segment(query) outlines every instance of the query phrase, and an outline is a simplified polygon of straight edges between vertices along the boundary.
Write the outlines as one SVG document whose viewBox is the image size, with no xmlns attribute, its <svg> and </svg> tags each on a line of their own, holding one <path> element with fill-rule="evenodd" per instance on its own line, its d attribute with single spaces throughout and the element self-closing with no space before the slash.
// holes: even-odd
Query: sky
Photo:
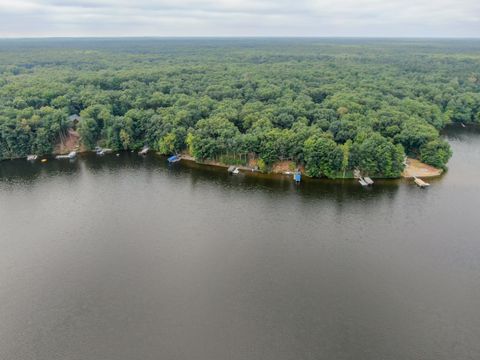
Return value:
<svg viewBox="0 0 480 360">
<path fill-rule="evenodd" d="M 370 37 L 480 37 L 480 0 L 155 0 L 0 0 L 0 37 L 69 37 L 98 36 L 102 37 L 119 36 L 246 36 Z"/>
</svg>

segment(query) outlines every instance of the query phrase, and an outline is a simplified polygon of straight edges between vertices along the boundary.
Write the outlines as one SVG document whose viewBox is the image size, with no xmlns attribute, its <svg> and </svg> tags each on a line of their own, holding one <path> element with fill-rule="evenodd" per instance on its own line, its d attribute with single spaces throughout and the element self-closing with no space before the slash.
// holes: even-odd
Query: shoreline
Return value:
<svg viewBox="0 0 480 360">
<path fill-rule="evenodd" d="M 441 169 L 435 168 L 416 159 L 411 158 L 407 158 L 407 164 L 400 177 L 394 178 L 377 177 L 371 176 L 372 179 L 385 180 L 411 179 L 417 177 L 422 178 L 434 178 L 442 176 L 445 172 Z M 181 160 L 201 165 L 211 166 L 223 168 L 229 168 L 231 165 L 226 164 L 213 161 L 206 161 L 202 162 L 198 161 L 193 157 L 189 155 L 181 155 Z M 262 172 L 247 166 L 234 165 L 236 167 L 243 172 L 260 173 L 270 175 L 278 175 L 291 176 L 291 174 L 286 174 L 282 172 L 268 171 L 270 172 Z M 355 180 L 354 175 L 349 177 L 339 177 L 330 180 Z M 303 167 L 302 168 L 301 172 L 304 177 L 312 178 L 305 174 Z M 271 167 L 275 167 L 275 163 L 274 165 Z"/>
<path fill-rule="evenodd" d="M 407 164 L 400 177 L 392 178 L 378 177 L 370 176 L 372 179 L 385 180 L 411 179 L 415 177 L 422 178 L 436 178 L 441 176 L 445 173 L 442 169 L 438 169 L 424 163 L 416 159 L 411 158 L 407 158 Z M 231 165 L 213 161 L 198 161 L 190 155 L 186 154 L 182 154 L 180 160 L 204 166 L 209 166 L 228 169 Z M 249 166 L 239 165 L 232 165 L 238 168 L 242 172 L 247 172 L 253 174 L 275 175 L 292 176 L 292 174 L 279 171 L 268 171 L 264 172 Z M 55 152 L 51 154 L 39 156 L 38 162 L 40 159 L 55 160 L 55 156 L 59 154 Z M 329 180 L 355 180 L 355 176 L 340 177 L 331 179 Z M 95 151 L 87 150 L 77 151 L 77 155 L 88 154 L 95 154 Z M 295 166 L 300 168 L 303 177 L 314 179 L 305 173 L 303 166 Z M 120 150 L 113 153 L 119 153 L 124 152 L 137 154 L 138 152 L 130 150 Z M 15 160 L 27 160 L 23 157 L 8 159 L 2 161 Z M 167 156 L 151 150 L 153 154 L 164 157 Z M 282 163 L 281 161 L 273 164 L 272 167 L 273 168 Z"/>
</svg>

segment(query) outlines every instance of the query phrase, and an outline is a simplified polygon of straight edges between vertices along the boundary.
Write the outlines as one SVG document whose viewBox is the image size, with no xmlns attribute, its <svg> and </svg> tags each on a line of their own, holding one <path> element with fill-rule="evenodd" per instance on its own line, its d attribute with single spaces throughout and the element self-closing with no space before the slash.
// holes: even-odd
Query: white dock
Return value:
<svg viewBox="0 0 480 360">
<path fill-rule="evenodd" d="M 363 179 L 367 184 L 368 185 L 373 185 L 374 183 L 374 181 L 369 177 L 364 177 Z"/>
<path fill-rule="evenodd" d="M 414 180 L 415 184 L 421 188 L 425 188 L 429 186 L 430 186 L 430 184 L 426 182 L 419 178 L 415 177 L 414 176 Z"/>
<path fill-rule="evenodd" d="M 358 180 L 361 185 L 364 186 L 368 186 L 368 184 L 364 179 L 360 177 Z"/>
</svg>

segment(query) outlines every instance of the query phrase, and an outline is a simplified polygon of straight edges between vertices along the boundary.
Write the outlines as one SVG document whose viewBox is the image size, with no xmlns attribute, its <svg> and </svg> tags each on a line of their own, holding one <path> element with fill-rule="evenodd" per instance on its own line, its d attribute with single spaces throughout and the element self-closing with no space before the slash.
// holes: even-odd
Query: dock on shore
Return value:
<svg viewBox="0 0 480 360">
<path fill-rule="evenodd" d="M 419 178 L 415 177 L 414 176 L 414 180 L 415 184 L 421 188 L 425 188 L 430 186 L 430 184 L 426 182 Z"/>
<path fill-rule="evenodd" d="M 363 179 L 369 186 L 374 184 L 374 181 L 369 177 L 364 177 Z"/>
</svg>

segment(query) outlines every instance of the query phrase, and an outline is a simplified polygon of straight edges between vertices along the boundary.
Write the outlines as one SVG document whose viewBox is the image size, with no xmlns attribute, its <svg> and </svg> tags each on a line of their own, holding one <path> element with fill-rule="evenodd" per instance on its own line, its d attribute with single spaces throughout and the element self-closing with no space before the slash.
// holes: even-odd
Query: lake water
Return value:
<svg viewBox="0 0 480 360">
<path fill-rule="evenodd" d="M 31 360 L 234 359 L 433 359 L 480 359 L 480 133 L 457 128 L 446 135 L 454 150 L 449 172 L 423 191 L 405 180 L 378 182 L 369 190 L 354 182 L 307 181 L 296 187 L 289 178 L 245 175 L 230 176 L 223 170 L 179 163 L 169 167 L 164 158 L 152 155 L 143 158 L 131 153 L 101 157 L 83 156 L 73 162 L 53 160 L 43 164 L 20 160 L 0 163 L 0 360 Z"/>
</svg>

